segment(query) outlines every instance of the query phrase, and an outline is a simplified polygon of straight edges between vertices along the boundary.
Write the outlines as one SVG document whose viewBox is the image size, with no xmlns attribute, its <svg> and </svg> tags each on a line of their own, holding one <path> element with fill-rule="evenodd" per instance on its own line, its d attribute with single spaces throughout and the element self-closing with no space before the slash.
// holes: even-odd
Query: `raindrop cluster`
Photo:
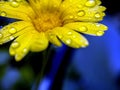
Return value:
<svg viewBox="0 0 120 90">
<path fill-rule="evenodd" d="M 9 0 L 10 3 L 9 4 L 11 7 L 16 8 L 20 6 L 20 2 L 23 0 Z M 0 11 L 0 16 L 4 17 L 8 16 L 7 15 L 6 11 Z M 4 3 L 7 1 L 1 1 L 0 4 L 1 7 L 3 5 L 7 3 Z"/>
<path fill-rule="evenodd" d="M 71 15 L 73 14 L 69 15 L 69 19 L 77 19 L 81 17 L 86 17 L 86 14 L 88 17 L 88 13 L 92 18 L 92 13 L 94 13 L 93 18 L 99 19 L 103 17 L 104 15 L 104 13 L 94 11 L 92 12 L 87 11 L 88 7 L 90 9 L 95 8 L 95 7 L 97 4 L 96 0 L 87 0 L 85 4 L 83 5 L 79 5 L 77 6 L 78 10 L 76 12 L 76 16 L 75 14 Z M 104 7 L 99 6 L 100 9 L 101 7 L 101 9 Z M 72 1 L 71 2 L 72 4 Z"/>
</svg>

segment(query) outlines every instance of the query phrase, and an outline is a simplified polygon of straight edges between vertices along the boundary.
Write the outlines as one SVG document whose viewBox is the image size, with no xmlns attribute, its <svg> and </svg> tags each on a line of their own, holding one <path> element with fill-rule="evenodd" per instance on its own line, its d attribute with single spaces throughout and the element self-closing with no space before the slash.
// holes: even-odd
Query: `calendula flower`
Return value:
<svg viewBox="0 0 120 90">
<path fill-rule="evenodd" d="M 107 28 L 104 24 L 97 23 L 102 20 L 105 15 L 104 12 L 106 8 L 100 5 L 102 1 L 98 0 L 11 0 L 7 1 L 5 0 L 1 0 L 0 3 L 0 16 L 4 17 L 13 18 L 17 21 L 3 27 L 0 31 L 0 44 L 2 44 L 14 39 L 14 40 L 11 45 L 9 51 L 11 55 L 15 56 L 16 61 L 20 61 L 29 51 L 36 52 L 42 51 L 46 49 L 48 46 L 49 42 L 57 46 L 61 46 L 62 45 L 61 41 L 62 42 L 71 47 L 75 48 L 86 47 L 88 44 L 88 42 L 80 33 L 92 35 L 97 36 L 102 36 Z"/>
</svg>

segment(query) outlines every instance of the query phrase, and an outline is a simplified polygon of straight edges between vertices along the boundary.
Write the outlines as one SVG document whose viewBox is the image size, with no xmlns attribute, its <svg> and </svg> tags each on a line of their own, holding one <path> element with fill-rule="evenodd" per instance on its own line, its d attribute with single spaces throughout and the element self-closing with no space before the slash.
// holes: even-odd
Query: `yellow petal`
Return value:
<svg viewBox="0 0 120 90">
<path fill-rule="evenodd" d="M 69 23 L 65 25 L 64 26 L 70 29 L 72 29 L 76 31 L 78 31 L 82 33 L 96 36 L 102 36 L 103 35 L 105 30 L 107 30 L 107 26 L 104 25 L 99 23 L 85 22 L 75 22 L 73 23 Z"/>
<path fill-rule="evenodd" d="M 52 30 L 48 31 L 47 30 L 46 35 L 47 37 L 50 42 L 56 46 L 62 46 L 61 42 L 59 41 L 55 33 L 53 32 L 52 31 Z"/>
<path fill-rule="evenodd" d="M 88 44 L 88 42 L 83 36 L 76 32 L 70 29 L 63 27 L 58 27 L 54 29 L 53 29 L 56 34 L 59 38 L 61 40 L 67 45 L 74 48 L 86 47 Z"/>
<path fill-rule="evenodd" d="M 34 13 L 32 9 L 28 4 L 28 3 L 24 1 L 26 0 L 19 2 L 15 1 L 11 0 L 12 1 L 0 1 L 0 16 L 11 18 L 13 18 L 23 20 L 30 20 L 30 16 L 34 14 Z"/>
<path fill-rule="evenodd" d="M 28 32 L 29 29 L 27 28 L 33 28 L 31 26 L 32 24 L 28 22 L 22 21 L 19 21 L 12 23 L 4 27 L 0 30 L 0 44 L 5 43 L 9 41 L 14 39 L 16 37 L 26 32 Z"/>
<path fill-rule="evenodd" d="M 18 61 L 22 60 L 23 57 L 29 52 L 30 48 L 31 41 L 32 39 L 32 35 L 28 32 L 29 33 L 25 33 L 20 36 L 15 40 L 13 42 L 11 45 L 9 50 L 10 54 L 15 56 L 15 60 Z"/>
<path fill-rule="evenodd" d="M 44 50 L 48 47 L 48 40 L 45 35 L 46 34 L 42 33 L 37 32 L 34 28 L 30 28 L 27 30 L 29 31 L 21 35 L 16 39 L 15 39 L 11 45 L 9 50 L 10 54 L 15 56 L 15 60 L 18 61 L 22 60 L 22 57 L 23 59 L 25 55 L 30 51 L 36 52 Z"/>
<path fill-rule="evenodd" d="M 45 50 L 48 46 L 48 40 L 44 33 L 43 32 L 39 33 L 35 31 L 33 35 L 33 37 L 31 41 L 30 50 L 34 52 L 37 52 Z"/>
<path fill-rule="evenodd" d="M 78 0 L 73 1 L 75 0 L 68 0 L 67 1 L 65 0 L 66 1 L 64 5 L 64 2 L 61 6 L 61 8 L 60 8 L 63 13 L 62 14 L 62 18 L 64 22 L 68 22 L 69 20 L 72 21 L 99 21 L 103 19 L 103 15 L 104 17 L 105 15 L 103 11 L 105 11 L 106 8 L 102 6 L 97 6 L 100 5 L 101 2 L 98 0 L 82 0 L 84 1 Z M 89 4 L 91 4 L 87 6 L 86 3 Z M 69 1 L 69 3 L 67 2 L 68 1 Z M 71 4 L 70 2 L 71 1 Z"/>
</svg>

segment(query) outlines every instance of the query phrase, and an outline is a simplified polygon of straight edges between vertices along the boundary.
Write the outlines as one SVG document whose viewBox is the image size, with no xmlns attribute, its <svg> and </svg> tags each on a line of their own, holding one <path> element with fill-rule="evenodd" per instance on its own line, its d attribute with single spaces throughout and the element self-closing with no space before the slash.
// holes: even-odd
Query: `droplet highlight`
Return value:
<svg viewBox="0 0 120 90">
<path fill-rule="evenodd" d="M 105 33 L 103 31 L 99 31 L 95 34 L 98 36 L 101 36 Z"/>
<path fill-rule="evenodd" d="M 10 40 L 13 40 L 15 38 L 12 36 L 10 36 Z"/>
<path fill-rule="evenodd" d="M 0 33 L 0 40 L 3 36 L 2 33 Z"/>
<path fill-rule="evenodd" d="M 85 6 L 90 7 L 94 7 L 96 4 L 95 0 L 88 0 L 85 5 Z"/>
<path fill-rule="evenodd" d="M 82 11 L 79 11 L 77 15 L 80 16 L 80 17 L 85 15 L 85 11 L 84 10 L 80 10 Z"/>
<path fill-rule="evenodd" d="M 72 32 L 69 32 L 66 34 L 71 35 L 72 35 Z"/>
<path fill-rule="evenodd" d="M 101 18 L 101 14 L 100 13 L 96 13 L 95 16 L 95 18 Z"/>
<path fill-rule="evenodd" d="M 16 54 L 15 56 L 15 60 L 19 62 L 22 58 L 23 55 L 19 54 Z"/>
<path fill-rule="evenodd" d="M 78 29 L 82 32 L 86 32 L 88 30 L 87 27 L 83 26 Z"/>
<path fill-rule="evenodd" d="M 26 49 L 25 47 L 23 50 L 23 53 L 27 53 L 28 51 L 27 47 Z"/>
<path fill-rule="evenodd" d="M 71 39 L 67 39 L 69 40 L 66 40 L 66 44 L 71 44 Z"/>
<path fill-rule="evenodd" d="M 15 7 L 15 8 L 19 6 L 19 3 L 15 1 L 11 1 L 10 5 L 13 7 Z"/>
<path fill-rule="evenodd" d="M 13 27 L 9 29 L 9 33 L 13 34 L 17 32 L 16 28 Z"/>
<path fill-rule="evenodd" d="M 17 48 L 21 45 L 16 41 L 14 42 L 13 42 L 11 46 L 13 47 L 11 48 Z"/>
<path fill-rule="evenodd" d="M 2 17 L 7 16 L 7 13 L 5 11 L 1 11 L 0 14 L 0 16 L 4 16 Z"/>
<path fill-rule="evenodd" d="M 87 46 L 88 46 L 88 42 L 82 40 L 82 42 L 81 40 L 82 44 L 81 47 L 84 48 Z"/>
</svg>

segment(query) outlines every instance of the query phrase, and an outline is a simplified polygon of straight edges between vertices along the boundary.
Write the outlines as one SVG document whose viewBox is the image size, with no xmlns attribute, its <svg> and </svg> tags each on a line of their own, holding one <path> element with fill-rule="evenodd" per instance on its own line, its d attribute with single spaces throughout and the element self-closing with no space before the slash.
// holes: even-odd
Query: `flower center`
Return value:
<svg viewBox="0 0 120 90">
<path fill-rule="evenodd" d="M 53 13 L 44 13 L 37 15 L 36 16 L 33 20 L 33 24 L 37 31 L 42 32 L 46 32 L 44 31 L 50 30 L 56 27 L 60 27 L 62 24 L 62 22 L 60 18 L 60 14 L 57 12 Z"/>
</svg>

